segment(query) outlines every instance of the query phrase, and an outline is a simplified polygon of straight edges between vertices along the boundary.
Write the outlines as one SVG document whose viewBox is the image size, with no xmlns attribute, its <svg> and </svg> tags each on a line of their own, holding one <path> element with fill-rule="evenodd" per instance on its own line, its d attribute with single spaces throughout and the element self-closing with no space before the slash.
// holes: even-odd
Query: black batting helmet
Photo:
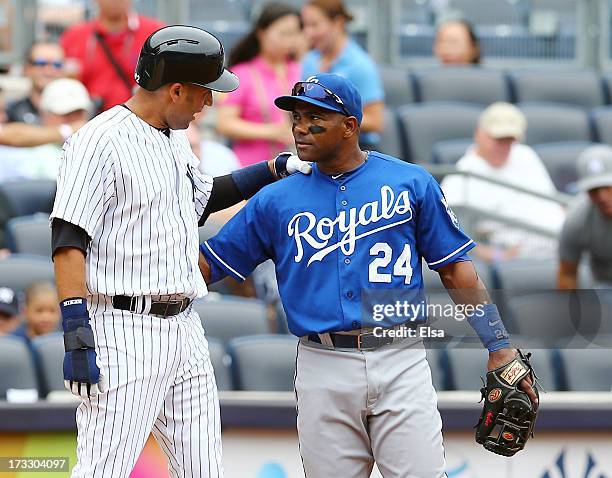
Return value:
<svg viewBox="0 0 612 478">
<path fill-rule="evenodd" d="M 191 83 L 205 87 L 215 91 L 226 92 L 235 90 L 239 84 L 238 77 L 224 68 L 224 50 L 219 40 L 211 34 L 201 29 L 191 26 L 173 25 L 158 30 L 149 36 L 142 47 L 134 75 L 136 83 L 147 90 L 153 91 L 168 83 L 180 82 Z"/>
</svg>

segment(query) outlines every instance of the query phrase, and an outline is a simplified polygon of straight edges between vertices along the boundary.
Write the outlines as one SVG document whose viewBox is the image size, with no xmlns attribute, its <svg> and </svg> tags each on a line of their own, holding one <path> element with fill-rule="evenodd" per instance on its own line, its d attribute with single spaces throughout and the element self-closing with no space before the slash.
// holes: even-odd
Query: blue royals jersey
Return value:
<svg viewBox="0 0 612 478">
<path fill-rule="evenodd" d="M 275 265 L 281 299 L 287 315 L 289 328 L 294 335 L 358 329 L 367 321 L 363 313 L 362 298 L 373 292 L 404 291 L 408 293 L 423 290 L 421 259 L 425 260 L 430 268 L 435 269 L 449 263 L 467 259 L 465 255 L 475 244 L 461 229 L 436 180 L 423 168 L 377 152 L 370 152 L 368 160 L 357 169 L 337 178 L 321 173 L 315 164 L 311 175 L 295 174 L 264 188 L 251 199 L 244 208 L 225 225 L 217 236 L 203 244 L 203 251 L 216 276 L 228 274 L 242 281 L 263 261 L 271 258 Z M 386 317 L 375 325 L 390 326 L 406 321 Z"/>
</svg>

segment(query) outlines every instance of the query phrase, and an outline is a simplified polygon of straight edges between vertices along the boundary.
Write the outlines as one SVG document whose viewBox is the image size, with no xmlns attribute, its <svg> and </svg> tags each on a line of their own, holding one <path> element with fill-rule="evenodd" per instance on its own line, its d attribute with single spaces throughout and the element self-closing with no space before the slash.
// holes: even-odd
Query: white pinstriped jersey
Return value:
<svg viewBox="0 0 612 478">
<path fill-rule="evenodd" d="M 198 159 L 192 152 L 184 131 L 171 130 L 169 136 L 145 122 L 126 108 L 119 105 L 99 115 L 70 137 L 64 145 L 58 180 L 58 188 L 51 219 L 59 218 L 83 228 L 91 238 L 87 254 L 87 286 L 90 293 L 133 296 L 179 294 L 192 298 L 206 295 L 207 289 L 198 267 L 198 242 L 197 223 L 209 199 L 212 187 L 212 178 L 198 171 Z"/>
</svg>

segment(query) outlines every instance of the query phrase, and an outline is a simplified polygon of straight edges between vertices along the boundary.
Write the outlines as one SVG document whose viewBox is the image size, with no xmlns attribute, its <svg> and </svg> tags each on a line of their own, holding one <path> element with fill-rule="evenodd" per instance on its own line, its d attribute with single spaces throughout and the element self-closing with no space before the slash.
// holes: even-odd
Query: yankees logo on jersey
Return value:
<svg viewBox="0 0 612 478">
<path fill-rule="evenodd" d="M 433 269 L 455 260 L 476 245 L 458 226 L 455 216 L 445 202 L 441 189 L 433 177 L 422 168 L 376 152 L 371 152 L 367 161 L 354 171 L 335 179 L 322 173 L 314 166 L 312 176 L 294 176 L 284 183 L 274 184 L 261 191 L 225 227 L 219 235 L 205 243 L 203 250 L 207 258 L 237 279 L 244 279 L 260 263 L 271 257 L 275 262 L 281 296 L 288 318 L 290 331 L 299 337 L 314 332 L 358 329 L 355 317 L 361 317 L 360 303 L 361 291 L 365 289 L 422 289 L 421 258 Z M 300 297 L 307 297 L 311 305 L 306 316 L 299 305 Z"/>
</svg>

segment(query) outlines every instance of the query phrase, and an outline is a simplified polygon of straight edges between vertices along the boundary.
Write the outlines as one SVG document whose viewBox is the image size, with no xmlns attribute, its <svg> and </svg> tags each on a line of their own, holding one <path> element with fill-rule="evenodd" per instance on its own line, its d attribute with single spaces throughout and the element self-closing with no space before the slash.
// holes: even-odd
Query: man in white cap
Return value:
<svg viewBox="0 0 612 478">
<path fill-rule="evenodd" d="M 1 149 L 0 156 L 4 164 L 19 164 L 19 170 L 17 176 L 29 178 L 41 178 L 56 179 L 62 143 L 76 130 L 86 123 L 90 116 L 91 100 L 84 86 L 77 80 L 65 78 L 60 78 L 49 83 L 42 92 L 39 106 L 40 110 L 41 125 L 33 125 L 22 123 L 10 123 L 0 128 L 0 144 L 13 147 Z"/>
<path fill-rule="evenodd" d="M 578 287 L 577 274 L 579 263 L 585 252 L 589 255 L 591 271 L 598 287 L 612 289 L 612 148 L 605 145 L 597 145 L 587 149 L 578 157 L 577 166 L 579 178 L 578 187 L 586 193 L 580 196 L 569 210 L 559 239 L 559 267 L 557 280 L 559 289 L 574 289 Z"/>
<path fill-rule="evenodd" d="M 511 103 L 497 102 L 485 109 L 481 115 L 474 136 L 474 143 L 456 165 L 459 171 L 473 172 L 512 185 L 551 195 L 557 191 L 541 160 L 529 146 L 520 143 L 525 135 L 527 124 L 524 114 Z M 464 206 L 485 212 L 493 213 L 501 218 L 506 218 L 556 233 L 560 230 L 564 217 L 563 209 L 553 202 L 531 196 L 504 186 L 467 176 L 451 175 L 445 178 L 441 185 L 450 206 Z M 489 262 L 495 262 L 515 257 L 548 254 L 553 255 L 555 243 L 539 235 L 528 234 L 518 229 L 505 226 L 501 222 L 481 221 L 477 226 L 479 235 L 485 237 L 474 251 L 477 256 Z"/>
</svg>

